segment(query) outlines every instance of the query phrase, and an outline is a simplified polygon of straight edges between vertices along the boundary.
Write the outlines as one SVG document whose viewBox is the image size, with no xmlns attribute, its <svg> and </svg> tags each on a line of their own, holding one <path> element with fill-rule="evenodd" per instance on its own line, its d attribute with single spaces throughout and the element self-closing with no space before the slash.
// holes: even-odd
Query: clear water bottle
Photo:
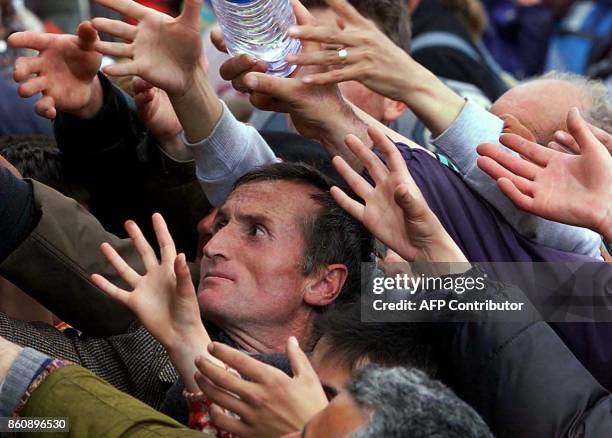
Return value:
<svg viewBox="0 0 612 438">
<path fill-rule="evenodd" d="M 288 28 L 296 23 L 292 8 L 289 0 L 212 0 L 212 4 L 224 37 L 230 55 L 245 53 L 255 58 L 265 61 L 269 66 L 267 73 L 278 76 L 287 76 L 293 72 L 296 66 L 288 64 L 285 59 L 288 55 L 298 53 L 301 48 L 300 41 L 289 37 Z"/>
</svg>

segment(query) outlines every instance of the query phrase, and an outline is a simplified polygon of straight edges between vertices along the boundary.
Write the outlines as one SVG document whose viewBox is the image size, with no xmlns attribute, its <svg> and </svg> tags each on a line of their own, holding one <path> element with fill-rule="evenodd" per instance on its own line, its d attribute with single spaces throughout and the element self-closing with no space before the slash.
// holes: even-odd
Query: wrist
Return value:
<svg viewBox="0 0 612 438">
<path fill-rule="evenodd" d="M 414 72 L 401 88 L 402 92 L 402 101 L 407 105 L 432 133 L 432 137 L 437 137 L 449 128 L 461 112 L 465 104 L 465 100 L 450 89 L 431 72 L 416 62 L 411 60 L 415 65 L 409 70 Z"/>
<path fill-rule="evenodd" d="M 604 211 L 600 218 L 595 220 L 594 230 L 601 234 L 605 241 L 612 242 L 612 204 L 608 206 L 607 211 Z"/>
<path fill-rule="evenodd" d="M 104 94 L 101 83 L 97 74 L 89 86 L 90 90 L 89 91 L 90 96 L 86 105 L 77 110 L 70 112 L 75 116 L 84 119 L 91 119 L 99 112 L 103 105 L 104 101 Z"/>
</svg>

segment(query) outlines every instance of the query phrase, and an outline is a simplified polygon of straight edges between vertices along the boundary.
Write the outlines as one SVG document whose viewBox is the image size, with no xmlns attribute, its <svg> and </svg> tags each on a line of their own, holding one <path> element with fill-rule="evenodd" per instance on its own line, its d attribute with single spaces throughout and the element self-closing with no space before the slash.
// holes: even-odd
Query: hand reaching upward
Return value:
<svg viewBox="0 0 612 438">
<path fill-rule="evenodd" d="M 151 84 L 166 91 L 170 96 L 182 96 L 190 87 L 194 79 L 193 74 L 198 65 L 203 65 L 204 60 L 200 32 L 200 12 L 203 0 L 185 0 L 182 14 L 175 19 L 161 12 L 146 7 L 131 0 L 95 0 L 101 5 L 109 8 L 127 17 L 138 21 L 138 25 L 131 25 L 122 21 L 103 18 L 95 18 L 92 23 L 98 31 L 107 33 L 126 42 L 96 42 L 95 49 L 106 55 L 129 59 L 129 61 L 105 67 L 104 72 L 112 76 L 121 76 L 134 75 L 142 78 Z"/>
<path fill-rule="evenodd" d="M 93 116 L 101 108 L 103 100 L 101 87 L 96 75 L 100 67 L 102 56 L 94 47 L 98 37 L 97 33 L 90 22 L 83 22 L 79 27 L 76 35 L 64 35 L 46 34 L 29 31 L 13 33 L 8 40 L 11 47 L 37 50 L 39 55 L 32 57 L 20 57 L 15 61 L 14 79 L 20 83 L 19 92 L 22 97 L 30 97 L 42 92 L 43 96 L 35 105 L 36 113 L 43 117 L 54 119 L 60 110 L 85 118 Z"/>
</svg>

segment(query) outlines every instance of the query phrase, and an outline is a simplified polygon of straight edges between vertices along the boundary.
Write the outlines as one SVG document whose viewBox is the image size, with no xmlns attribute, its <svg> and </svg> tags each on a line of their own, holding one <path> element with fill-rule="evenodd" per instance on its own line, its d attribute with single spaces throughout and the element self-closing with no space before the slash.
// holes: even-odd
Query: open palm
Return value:
<svg viewBox="0 0 612 438">
<path fill-rule="evenodd" d="M 130 59 L 129 61 L 104 68 L 105 73 L 114 76 L 122 76 L 133 75 L 141 77 L 153 85 L 164 90 L 171 95 L 182 95 L 189 86 L 198 63 L 203 62 L 200 28 L 200 11 L 203 0 L 185 0 L 183 13 L 179 17 L 173 18 L 161 12 L 143 6 L 131 0 L 96 0 L 99 4 L 114 10 L 123 15 L 138 21 L 138 25 L 131 25 L 121 21 L 102 18 L 93 19 L 93 23 L 98 31 L 108 33 L 126 42 L 98 42 L 95 47 L 99 52 L 111 56 Z"/>
<path fill-rule="evenodd" d="M 426 260 L 426 252 L 443 227 L 430 209 L 407 169 L 404 159 L 394 144 L 377 128 L 370 127 L 368 131 L 371 138 L 385 157 L 387 166 L 355 136 L 347 136 L 347 145 L 367 169 L 375 184 L 374 188 L 360 175 L 356 172 L 340 157 L 334 157 L 333 164 L 357 195 L 363 199 L 365 205 L 351 198 L 338 188 L 332 188 L 332 194 L 337 203 L 358 220 L 383 243 L 394 250 L 406 261 Z"/>
<path fill-rule="evenodd" d="M 557 221 L 590 228 L 605 234 L 611 232 L 604 225 L 612 213 L 612 159 L 605 145 L 599 141 L 580 116 L 577 110 L 573 109 L 569 113 L 567 123 L 570 133 L 575 139 L 580 148 L 580 155 L 572 155 L 546 148 L 515 135 L 504 135 L 500 140 L 505 146 L 521 155 L 521 157 L 509 154 L 493 144 L 483 144 L 478 147 L 478 152 L 482 155 L 477 162 L 481 169 L 497 180 L 500 188 L 512 201 L 517 207 L 536 215 Z"/>
<path fill-rule="evenodd" d="M 177 344 L 184 341 L 184 337 L 190 335 L 195 327 L 199 329 L 202 324 L 199 311 L 195 290 L 183 255 L 177 256 L 175 247 L 162 216 L 156 213 L 153 217 L 153 224 L 160 248 L 161 262 L 157 260 L 155 253 L 136 224 L 132 222 L 126 223 L 126 229 L 142 259 L 146 270 L 145 275 L 140 275 L 129 266 L 108 243 L 103 244 L 101 248 L 104 255 L 133 290 L 129 292 L 114 285 L 100 275 L 94 274 L 91 281 L 110 296 L 123 304 L 136 314 L 148 331 L 167 349 L 177 348 Z"/>
<path fill-rule="evenodd" d="M 90 22 L 84 22 L 79 26 L 78 35 L 63 35 L 45 34 L 28 31 L 15 33 L 9 39 L 9 44 L 15 48 L 25 48 L 40 51 L 36 57 L 24 57 L 17 59 L 15 67 L 14 77 L 16 81 L 21 82 L 19 89 L 20 94 L 24 97 L 29 97 L 43 92 L 44 96 L 36 106 L 37 112 L 43 117 L 54 118 L 57 110 L 71 113 L 81 110 L 90 102 L 93 90 L 93 83 L 101 63 L 102 55 L 95 50 L 94 46 L 99 37 Z"/>
</svg>

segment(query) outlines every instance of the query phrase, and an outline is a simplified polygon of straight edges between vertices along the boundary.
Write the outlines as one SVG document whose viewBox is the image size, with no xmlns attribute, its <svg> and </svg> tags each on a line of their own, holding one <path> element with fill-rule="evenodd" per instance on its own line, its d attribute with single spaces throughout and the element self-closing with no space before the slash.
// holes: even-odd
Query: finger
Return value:
<svg viewBox="0 0 612 438">
<path fill-rule="evenodd" d="M 103 70 L 104 73 L 110 76 L 134 76 L 139 74 L 139 70 L 135 62 L 127 62 L 125 63 L 119 63 L 106 66 Z"/>
<path fill-rule="evenodd" d="M 103 243 L 100 248 L 101 251 L 104 256 L 111 264 L 123 280 L 133 288 L 135 288 L 137 283 L 141 278 L 139 274 L 130 267 L 109 243 Z"/>
<path fill-rule="evenodd" d="M 52 120 L 56 118 L 57 113 L 54 100 L 51 96 L 44 96 L 39 100 L 37 101 L 34 107 L 35 111 L 39 116 Z"/>
<path fill-rule="evenodd" d="M 199 31 L 200 30 L 201 10 L 203 2 L 202 0 L 185 0 L 183 3 L 183 10 L 179 18 L 179 21 L 193 28 L 195 28 Z"/>
<path fill-rule="evenodd" d="M 98 274 L 92 274 L 91 279 L 92 283 L 110 297 L 115 300 L 126 306 L 128 302 L 130 293 L 117 287 L 102 276 Z"/>
<path fill-rule="evenodd" d="M 517 135 L 511 134 L 503 134 L 499 140 L 501 144 L 514 151 L 536 164 L 543 167 L 547 165 L 551 158 L 555 156 L 558 153 L 534 142 L 531 142 Z M 498 150 L 502 151 L 502 149 L 497 148 Z"/>
<path fill-rule="evenodd" d="M 528 128 L 523 125 L 516 117 L 510 114 L 503 114 L 499 116 L 504 122 L 503 133 L 512 133 L 520 136 L 530 141 L 536 142 L 535 137 Z"/>
<path fill-rule="evenodd" d="M 94 28 L 100 32 L 109 34 L 113 36 L 124 40 L 131 43 L 135 38 L 137 33 L 137 27 L 122 21 L 103 18 L 95 18 L 92 20 Z"/>
<path fill-rule="evenodd" d="M 286 350 L 294 377 L 313 377 L 318 379 L 314 370 L 308 358 L 304 352 L 300 347 L 296 338 L 293 336 L 288 339 Z"/>
<path fill-rule="evenodd" d="M 242 417 L 248 416 L 249 408 L 244 401 L 242 401 L 235 396 L 220 388 L 214 385 L 200 373 L 196 371 L 195 380 L 199 387 L 209 400 L 221 407 L 230 411 Z"/>
<path fill-rule="evenodd" d="M 125 229 L 132 240 L 134 245 L 141 257 L 144 265 L 147 270 L 154 267 L 158 266 L 158 261 L 154 251 L 144 236 L 136 223 L 132 221 L 127 221 L 125 224 Z"/>
<path fill-rule="evenodd" d="M 603 143 L 612 155 L 612 135 L 608 133 L 604 130 L 589 123 L 587 123 L 588 126 L 599 141 Z"/>
<path fill-rule="evenodd" d="M 339 55 L 339 50 L 332 49 L 309 52 L 300 51 L 300 53 L 287 56 L 287 62 L 297 65 L 320 65 L 329 66 L 348 65 L 355 64 L 361 60 L 363 56 L 363 50 L 358 48 L 354 48 L 356 49 L 346 50 L 347 56 L 342 58 Z"/>
<path fill-rule="evenodd" d="M 43 66 L 43 61 L 38 57 L 19 57 L 15 62 L 15 66 L 13 74 L 13 79 L 17 82 L 21 82 L 28 78 L 34 74 L 38 74 Z"/>
<path fill-rule="evenodd" d="M 44 77 L 40 77 L 36 76 L 31 78 L 20 84 L 18 92 L 21 97 L 28 98 L 40 93 L 48 87 L 48 80 Z"/>
<path fill-rule="evenodd" d="M 359 80 L 362 74 L 362 70 L 360 66 L 354 65 L 350 65 L 343 68 L 335 69 L 326 72 L 307 75 L 302 78 L 303 83 L 318 85 L 325 85 L 339 83 L 354 80 Z"/>
<path fill-rule="evenodd" d="M 564 146 L 561 144 L 555 141 L 550 141 L 547 146 L 548 148 L 561 153 L 569 154 L 574 155 L 578 153 L 579 155 L 579 151 L 577 152 Z"/>
<path fill-rule="evenodd" d="M 96 2 L 102 6 L 106 7 L 115 11 L 127 17 L 133 18 L 139 21 L 145 17 L 150 12 L 150 9 L 135 2 L 131 0 L 96 0 Z"/>
<path fill-rule="evenodd" d="M 48 47 L 52 38 L 50 34 L 40 33 L 32 31 L 27 31 L 23 32 L 17 32 L 12 34 L 7 40 L 11 48 L 27 48 L 42 51 Z"/>
<path fill-rule="evenodd" d="M 348 1 L 344 0 L 325 0 L 329 6 L 337 15 L 341 17 L 348 22 L 357 25 L 362 25 L 368 22 Z"/>
<path fill-rule="evenodd" d="M 92 50 L 96 41 L 98 40 L 98 34 L 96 30 L 90 21 L 85 21 L 80 23 L 77 29 L 78 43 L 82 50 Z"/>
<path fill-rule="evenodd" d="M 244 423 L 241 420 L 234 418 L 226 413 L 218 406 L 213 405 L 210 410 L 211 421 L 215 426 L 221 430 L 228 432 L 234 436 L 247 437 L 252 435 L 250 428 Z"/>
<path fill-rule="evenodd" d="M 596 153 L 597 154 L 602 151 L 597 146 L 601 144 L 580 114 L 577 108 L 571 108 L 567 117 L 567 124 L 569 132 L 574 138 L 579 146 L 582 154 Z"/>
<path fill-rule="evenodd" d="M 553 134 L 553 138 L 557 144 L 561 145 L 563 149 L 569 153 L 576 154 L 580 154 L 580 147 L 572 135 L 562 130 L 558 130 Z"/>
<path fill-rule="evenodd" d="M 394 171 L 402 171 L 409 175 L 406 163 L 397 147 L 379 128 L 374 125 L 370 125 L 368 128 L 368 134 L 373 142 L 382 153 L 386 161 L 388 169 Z"/>
<path fill-rule="evenodd" d="M 373 188 L 368 181 L 351 167 L 341 156 L 337 156 L 332 159 L 333 165 L 342 178 L 346 181 L 349 186 L 358 196 L 364 200 L 368 198 L 374 189 Z"/>
<path fill-rule="evenodd" d="M 357 137 L 351 134 L 346 137 L 345 143 L 351 151 L 362 163 L 376 184 L 378 184 L 388 177 L 388 169 L 378 156 Z"/>
<path fill-rule="evenodd" d="M 246 54 L 242 54 L 231 58 L 222 64 L 219 71 L 220 76 L 225 80 L 230 81 L 250 71 L 259 71 L 264 74 L 267 69 L 267 64 L 262 72 L 261 66 L 257 67 L 258 61 L 254 58 Z"/>
<path fill-rule="evenodd" d="M 394 200 L 403 211 L 405 216 L 409 218 L 424 218 L 430 209 L 425 200 L 422 196 L 419 196 L 418 187 L 414 185 L 403 183 L 396 188 L 394 194 Z"/>
<path fill-rule="evenodd" d="M 299 0 L 291 0 L 292 9 L 296 17 L 296 23 L 299 25 L 316 25 L 316 20 L 312 14 L 308 10 Z"/>
<path fill-rule="evenodd" d="M 344 191 L 339 188 L 335 186 L 331 188 L 330 192 L 336 203 L 343 209 L 353 217 L 360 222 L 363 222 L 363 218 L 364 214 L 365 206 L 357 201 L 348 196 Z"/>
<path fill-rule="evenodd" d="M 533 196 L 533 181 L 527 179 L 520 176 L 518 176 L 499 164 L 498 162 L 487 156 L 478 157 L 477 163 L 478 167 L 490 176 L 496 180 L 503 178 L 510 180 L 521 192 L 529 196 Z"/>
<path fill-rule="evenodd" d="M 155 213 L 152 218 L 153 227 L 156 235 L 160 251 L 161 259 L 162 263 L 174 263 L 177 256 L 175 245 L 166 223 L 161 214 Z"/>
<path fill-rule="evenodd" d="M 132 88 L 134 93 L 137 94 L 142 93 L 145 91 L 153 89 L 154 87 L 153 85 L 139 77 L 134 77 L 132 80 Z"/>
<path fill-rule="evenodd" d="M 477 151 L 481 156 L 486 157 L 494 161 L 511 173 L 530 180 L 534 180 L 535 176 L 541 169 L 540 167 L 520 157 L 505 151 L 493 144 L 482 144 L 477 147 Z M 496 179 L 507 174 L 505 172 L 504 175 L 498 175 L 494 176 Z"/>
<path fill-rule="evenodd" d="M 513 203 L 516 207 L 522 210 L 536 214 L 537 214 L 534 209 L 535 203 L 534 199 L 523 192 L 514 184 L 512 180 L 505 178 L 500 178 L 497 182 L 500 189 Z"/>
<path fill-rule="evenodd" d="M 174 268 L 177 281 L 177 288 L 176 288 L 178 295 L 185 297 L 193 296 L 194 298 L 196 294 L 192 279 L 189 268 L 186 262 L 185 255 L 181 254 L 176 257 Z"/>
<path fill-rule="evenodd" d="M 228 53 L 228 50 L 224 40 L 223 35 L 219 26 L 215 25 L 210 31 L 210 35 L 211 41 L 218 51 L 224 53 Z"/>
<path fill-rule="evenodd" d="M 214 364 L 210 360 L 202 358 L 198 358 L 195 363 L 200 373 L 210 380 L 214 384 L 224 390 L 237 395 L 242 399 L 248 402 L 250 401 L 252 392 L 255 388 L 254 384 L 238 377 L 230 373 L 225 369 Z"/>
<path fill-rule="evenodd" d="M 104 55 L 109 56 L 120 58 L 132 58 L 134 54 L 134 47 L 132 44 L 113 42 L 98 41 L 94 44 L 95 50 Z"/>
<path fill-rule="evenodd" d="M 290 37 L 306 41 L 339 46 L 344 47 L 355 47 L 360 46 L 359 32 L 355 31 L 341 30 L 335 27 L 323 26 L 291 26 L 288 32 Z"/>
<path fill-rule="evenodd" d="M 300 83 L 294 79 L 271 76 L 263 73 L 257 73 L 251 72 L 244 76 L 244 86 L 253 93 L 259 93 L 279 100 L 283 102 L 289 101 L 294 95 L 296 85 Z"/>
<path fill-rule="evenodd" d="M 287 104 L 273 97 L 260 93 L 251 93 L 250 98 L 250 103 L 256 108 L 266 111 L 284 113 L 288 112 Z"/>
<path fill-rule="evenodd" d="M 215 357 L 230 367 L 236 370 L 240 375 L 245 377 L 254 382 L 265 382 L 271 373 L 275 373 L 277 370 L 268 365 L 261 362 L 235 349 L 223 344 L 214 342 L 209 346 L 208 351 Z"/>
</svg>

